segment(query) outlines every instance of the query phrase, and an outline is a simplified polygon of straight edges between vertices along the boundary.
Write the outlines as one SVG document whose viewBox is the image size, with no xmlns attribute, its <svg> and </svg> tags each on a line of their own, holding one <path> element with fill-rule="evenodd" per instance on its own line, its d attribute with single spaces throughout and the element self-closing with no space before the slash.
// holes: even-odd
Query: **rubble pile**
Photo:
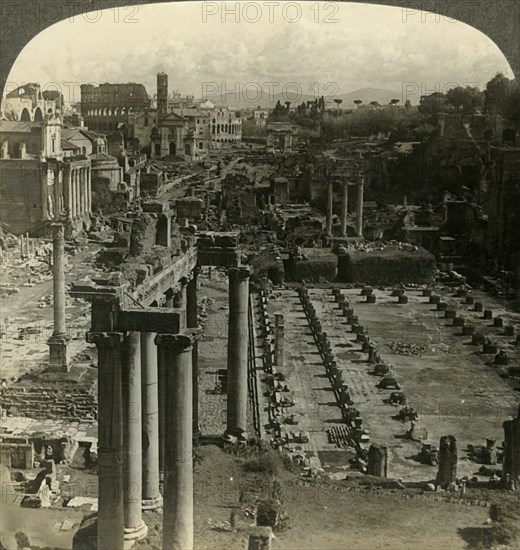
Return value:
<svg viewBox="0 0 520 550">
<path fill-rule="evenodd" d="M 392 341 L 388 346 L 392 351 L 394 353 L 402 355 L 412 356 L 421 356 L 427 349 L 423 346 L 422 346 L 408 342 L 407 343 L 396 341 Z"/>
</svg>

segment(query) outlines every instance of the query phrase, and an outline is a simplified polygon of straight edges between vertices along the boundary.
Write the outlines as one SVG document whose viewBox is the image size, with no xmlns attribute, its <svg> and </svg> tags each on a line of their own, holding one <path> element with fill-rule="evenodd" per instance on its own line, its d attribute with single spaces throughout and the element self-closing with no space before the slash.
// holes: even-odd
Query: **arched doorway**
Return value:
<svg viewBox="0 0 520 550">
<path fill-rule="evenodd" d="M 38 107 L 37 107 L 34 112 L 34 121 L 38 121 L 37 122 L 43 121 L 43 115 L 41 109 Z"/>
<path fill-rule="evenodd" d="M 31 117 L 29 111 L 26 109 L 28 108 L 24 108 L 21 113 L 20 118 L 21 121 L 31 121 Z"/>
</svg>

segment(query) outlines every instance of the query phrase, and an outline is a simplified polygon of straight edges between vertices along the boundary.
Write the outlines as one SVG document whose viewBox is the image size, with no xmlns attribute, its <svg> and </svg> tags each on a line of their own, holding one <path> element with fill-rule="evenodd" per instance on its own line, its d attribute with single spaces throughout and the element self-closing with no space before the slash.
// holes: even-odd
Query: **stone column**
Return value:
<svg viewBox="0 0 520 550">
<path fill-rule="evenodd" d="M 198 309 L 197 286 L 197 280 L 199 268 L 195 267 L 192 272 L 192 278 L 187 285 L 186 304 L 186 316 L 187 328 L 198 329 Z M 198 443 L 201 435 L 198 410 L 199 409 L 198 388 L 198 342 L 196 337 L 193 342 L 192 361 L 193 391 L 193 433 L 194 443 Z"/>
<path fill-rule="evenodd" d="M 229 315 L 228 338 L 227 383 L 227 424 L 226 435 L 234 436 L 246 440 L 246 425 L 248 390 L 248 375 L 247 371 L 248 353 L 248 316 L 249 294 L 249 282 L 250 270 L 246 267 L 229 268 Z"/>
<path fill-rule="evenodd" d="M 83 212 L 83 208 L 84 204 L 83 200 L 82 175 L 82 169 L 78 168 L 77 172 L 77 176 L 78 182 L 77 180 L 78 188 L 78 193 L 79 211 L 81 215 Z"/>
<path fill-rule="evenodd" d="M 80 170 L 82 170 L 82 174 L 83 198 L 83 209 L 84 213 L 87 213 L 89 209 L 88 208 L 88 199 L 87 178 L 87 169 L 88 168 L 84 167 Z"/>
<path fill-rule="evenodd" d="M 75 217 L 76 219 L 79 214 L 78 210 L 77 191 L 77 170 L 73 170 L 72 173 L 72 189 L 73 193 L 72 197 L 73 205 L 74 219 Z"/>
<path fill-rule="evenodd" d="M 439 460 L 438 471 L 436 479 L 436 484 L 441 486 L 443 488 L 447 488 L 450 484 L 455 482 L 457 470 L 457 449 L 455 437 L 450 435 L 448 436 L 442 436 L 440 440 L 439 453 Z"/>
<path fill-rule="evenodd" d="M 86 212 L 86 198 L 85 179 L 84 168 L 80 168 L 79 171 L 79 176 L 80 196 L 81 208 L 81 212 L 84 213 Z"/>
<path fill-rule="evenodd" d="M 363 236 L 363 214 L 364 192 L 364 180 L 361 176 L 358 181 L 357 190 L 357 202 L 356 206 L 357 210 L 356 223 L 356 234 L 359 238 Z"/>
<path fill-rule="evenodd" d="M 326 224 L 326 229 L 327 235 L 332 236 L 333 218 L 333 186 L 332 182 L 329 182 L 327 188 L 327 201 Z"/>
<path fill-rule="evenodd" d="M 348 206 L 348 183 L 346 180 L 343 184 L 342 193 L 342 198 L 341 221 L 341 236 L 347 236 L 347 228 Z"/>
<path fill-rule="evenodd" d="M 70 195 L 69 202 L 71 206 L 71 218 L 74 220 L 76 216 L 75 190 L 74 170 L 73 170 L 71 166 L 69 167 L 70 171 L 69 173 L 70 189 Z"/>
<path fill-rule="evenodd" d="M 143 454 L 142 461 L 142 495 L 143 509 L 155 509 L 163 502 L 159 489 L 159 398 L 157 348 L 154 342 L 155 333 L 143 332 L 141 336 L 141 358 L 142 376 L 141 380 L 142 396 L 142 422 L 143 426 L 142 439 Z"/>
<path fill-rule="evenodd" d="M 88 213 L 92 212 L 92 190 L 91 173 L 91 169 L 89 166 L 87 169 L 87 194 L 88 198 L 87 203 Z"/>
<path fill-rule="evenodd" d="M 124 545 L 123 469 L 123 447 L 122 396 L 121 366 L 122 356 L 123 334 L 114 332 L 92 332 L 87 334 L 87 342 L 96 344 L 98 352 L 98 487 L 97 546 L 98 550 L 107 550 L 122 549 Z"/>
<path fill-rule="evenodd" d="M 123 406 L 123 440 L 124 460 L 123 464 L 124 496 L 124 509 L 125 523 L 124 536 L 125 540 L 133 540 L 143 538 L 147 533 L 147 527 L 142 518 L 142 452 L 141 389 L 141 366 L 140 333 L 135 330 L 127 334 L 124 344 L 124 350 L 122 376 Z"/>
<path fill-rule="evenodd" d="M 81 209 L 80 190 L 79 172 L 79 169 L 75 170 L 75 184 L 76 204 L 78 218 L 82 213 Z"/>
<path fill-rule="evenodd" d="M 60 218 L 60 213 L 61 211 L 60 206 L 61 202 L 60 198 L 59 179 L 59 170 L 57 166 L 52 166 L 53 176 L 53 199 L 54 207 L 53 216 L 55 221 L 58 221 Z"/>
<path fill-rule="evenodd" d="M 185 321 L 186 321 L 187 309 L 186 311 L 187 301 L 187 281 L 183 278 L 180 282 L 181 286 L 179 291 L 173 296 L 173 306 L 180 309 L 184 310 L 183 315 Z"/>
<path fill-rule="evenodd" d="M 53 297 L 54 319 L 54 331 L 48 342 L 50 353 L 50 367 L 60 370 L 68 371 L 69 360 L 68 343 L 69 339 L 66 333 L 65 299 L 64 244 L 64 226 L 58 223 L 52 224 L 53 238 Z"/>
<path fill-rule="evenodd" d="M 161 334 L 155 338 L 165 365 L 165 390 L 170 403 L 165 412 L 165 451 L 163 505 L 163 550 L 193 550 L 193 476 L 192 453 L 192 371 L 191 367 L 192 349 L 192 337 L 187 335 L 170 335 Z"/>
<path fill-rule="evenodd" d="M 520 490 L 520 406 L 518 410 L 517 418 L 503 422 L 504 438 L 503 474 L 502 479 L 506 489 Z"/>
<path fill-rule="evenodd" d="M 67 173 L 66 193 L 67 209 L 67 219 L 70 220 L 73 218 L 72 195 L 71 168 L 70 165 L 69 165 Z"/>
<path fill-rule="evenodd" d="M 173 307 L 183 309 L 187 308 L 186 307 L 187 291 L 187 284 L 183 281 L 181 281 L 181 287 L 179 291 L 173 296 Z"/>
<path fill-rule="evenodd" d="M 171 288 L 164 294 L 165 298 L 165 301 L 163 306 L 166 307 L 173 308 L 174 306 L 174 294 Z"/>
</svg>

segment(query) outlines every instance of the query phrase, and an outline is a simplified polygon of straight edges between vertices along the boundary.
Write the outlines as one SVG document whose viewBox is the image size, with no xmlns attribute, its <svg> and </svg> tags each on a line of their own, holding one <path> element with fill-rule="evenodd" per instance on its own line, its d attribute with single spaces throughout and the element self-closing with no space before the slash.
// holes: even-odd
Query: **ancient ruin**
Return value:
<svg viewBox="0 0 520 550">
<path fill-rule="evenodd" d="M 515 51 L 478 15 L 472 24 L 498 41 L 488 53 L 488 44 L 460 44 L 472 65 L 449 63 L 445 41 L 429 42 L 447 78 L 463 66 L 470 76 L 488 79 L 478 86 L 457 84 L 442 90 L 397 93 L 388 72 L 390 54 L 408 79 L 424 78 L 419 41 L 436 35 L 417 3 L 390 2 L 384 24 L 374 12 L 357 21 L 388 32 L 382 53 L 378 39 L 359 39 L 355 51 L 337 41 L 336 31 L 322 36 L 328 45 L 322 52 L 316 37 L 323 33 L 322 12 L 301 15 L 308 25 L 283 20 L 268 30 L 239 21 L 230 33 L 225 20 L 201 28 L 189 41 L 184 26 L 199 19 L 141 14 L 158 37 L 173 20 L 175 31 L 166 53 L 109 26 L 127 57 L 112 49 L 119 72 L 107 83 L 102 68 L 91 62 L 74 100 L 41 81 L 7 87 L 0 109 L 0 292 L 2 296 L 0 471 L 4 496 L 0 522 L 0 548 L 72 548 L 73 550 L 191 550 L 197 548 L 323 548 L 325 550 L 373 546 L 513 548 L 520 533 L 513 526 L 520 491 L 520 110 Z M 221 73 L 223 65 L 234 79 L 253 70 L 274 76 L 274 61 L 289 75 L 301 71 L 318 86 L 295 98 L 251 84 L 231 87 Z M 416 11 L 424 27 L 414 28 L 413 51 L 394 55 L 403 46 L 394 40 L 411 32 L 392 23 L 390 4 L 399 4 L 399 26 Z M 314 75 L 361 79 L 357 89 L 331 93 Z M 80 23 L 73 30 L 90 41 L 94 58 L 99 45 Z M 203 5 L 204 17 L 226 15 L 214 2 Z M 69 57 L 83 55 L 72 42 L 63 43 Z"/>
</svg>

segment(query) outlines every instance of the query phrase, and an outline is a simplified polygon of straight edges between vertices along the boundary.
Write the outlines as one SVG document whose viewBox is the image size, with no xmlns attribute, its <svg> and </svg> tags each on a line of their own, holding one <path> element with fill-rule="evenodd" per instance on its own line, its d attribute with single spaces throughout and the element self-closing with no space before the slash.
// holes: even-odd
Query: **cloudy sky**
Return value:
<svg viewBox="0 0 520 550">
<path fill-rule="evenodd" d="M 155 91 L 156 72 L 163 71 L 169 74 L 170 89 L 201 96 L 203 87 L 218 94 L 222 89 L 251 89 L 256 86 L 276 92 L 295 81 L 305 94 L 318 86 L 320 91 L 330 91 L 339 95 L 366 87 L 401 91 L 407 83 L 414 83 L 421 93 L 429 93 L 454 83 L 471 83 L 482 86 L 500 70 L 512 78 L 508 63 L 496 45 L 478 31 L 464 24 L 418 13 L 407 14 L 400 8 L 338 3 L 273 3 L 263 2 L 240 4 L 238 13 L 232 14 L 236 2 L 212 2 L 151 5 L 94 12 L 88 16 L 79 15 L 54 25 L 36 37 L 21 53 L 9 77 L 8 91 L 25 82 L 39 82 L 50 89 L 55 82 L 62 88 L 66 100 L 79 101 L 79 83 L 126 82 L 143 82 L 151 96 Z"/>
</svg>

